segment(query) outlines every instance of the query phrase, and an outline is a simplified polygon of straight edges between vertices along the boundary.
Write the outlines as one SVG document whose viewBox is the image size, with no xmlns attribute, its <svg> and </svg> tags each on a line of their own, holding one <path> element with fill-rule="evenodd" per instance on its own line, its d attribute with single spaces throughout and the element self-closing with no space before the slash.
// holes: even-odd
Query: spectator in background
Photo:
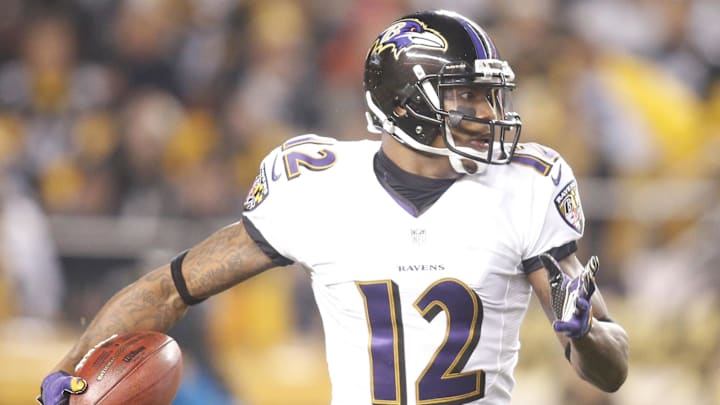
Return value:
<svg viewBox="0 0 720 405">
<path fill-rule="evenodd" d="M 64 12 L 50 10 L 35 14 L 25 27 L 20 57 L 5 64 L 0 70 L 0 107 L 7 116 L 17 121 L 23 144 L 20 154 L 24 157 L 17 163 L 33 184 L 37 185 L 42 206 L 50 211 L 92 211 L 96 208 L 79 198 L 85 188 L 85 180 L 96 185 L 106 180 L 100 173 L 82 165 L 83 155 L 75 148 L 80 146 L 82 139 L 74 137 L 75 131 L 96 118 L 95 113 L 108 105 L 112 96 L 110 76 L 107 70 L 98 65 L 76 60 L 77 40 L 72 16 Z"/>
<path fill-rule="evenodd" d="M 112 36 L 110 42 L 113 51 L 107 56 L 112 64 L 118 67 L 121 74 L 123 93 L 148 86 L 155 87 L 177 95 L 179 90 L 173 67 L 175 54 L 181 31 L 181 21 L 177 2 L 164 0 L 123 0 L 118 3 L 117 11 L 111 15 Z"/>
<path fill-rule="evenodd" d="M 176 211 L 164 170 L 164 156 L 168 145 L 185 115 L 185 110 L 178 100 L 167 91 L 156 88 L 139 88 L 129 94 L 120 117 L 120 125 L 122 136 L 117 158 L 118 166 L 119 188 L 122 196 L 120 214 L 153 217 L 157 217 L 163 213 Z"/>
<path fill-rule="evenodd" d="M 296 2 L 284 0 L 273 2 L 256 2 L 247 10 L 251 15 L 245 32 L 235 41 L 245 47 L 247 62 L 242 75 L 238 77 L 222 110 L 222 117 L 227 144 L 232 152 L 231 156 L 238 189 L 245 191 L 250 187 L 258 164 L 264 154 L 276 144 L 296 132 L 295 126 L 302 124 L 312 127 L 318 124 L 314 117 L 314 105 L 307 93 L 314 84 L 312 77 L 314 66 L 312 60 L 307 60 L 308 53 L 313 51 L 308 42 L 310 28 L 302 9 Z"/>
<path fill-rule="evenodd" d="M 248 2 L 239 2 L 232 0 L 189 0 L 183 28 L 179 34 L 179 42 L 173 58 L 175 74 L 181 98 L 191 108 L 219 108 L 225 99 L 227 83 L 242 75 L 247 63 L 247 46 L 232 46 L 236 37 L 243 37 L 246 26 Z"/>
<path fill-rule="evenodd" d="M 350 1 L 349 10 L 338 24 L 335 33 L 321 48 L 320 58 L 323 84 L 312 98 L 318 100 L 324 100 L 323 131 L 341 139 L 363 136 L 367 123 L 363 116 L 364 98 L 358 96 L 362 91 L 362 83 L 355 78 L 362 76 L 362 56 L 367 49 L 366 38 L 372 37 L 375 33 L 383 28 L 382 23 L 401 13 L 401 5 L 396 2 L 389 2 L 377 0 L 365 1 Z M 349 113 L 357 110 L 357 114 Z"/>
<path fill-rule="evenodd" d="M 0 173 L 0 284 L 0 288 L 6 295 L 0 304 L 5 304 L 1 311 L 11 316 L 36 318 L 40 320 L 55 319 L 60 314 L 64 289 L 64 281 L 54 241 L 50 233 L 46 216 L 33 197 L 21 183 L 3 169 Z"/>
</svg>

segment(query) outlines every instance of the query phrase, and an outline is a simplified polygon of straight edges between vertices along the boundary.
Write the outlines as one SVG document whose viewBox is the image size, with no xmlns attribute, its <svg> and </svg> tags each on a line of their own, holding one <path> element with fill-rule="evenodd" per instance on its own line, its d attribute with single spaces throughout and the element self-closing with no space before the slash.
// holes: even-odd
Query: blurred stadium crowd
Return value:
<svg viewBox="0 0 720 405">
<path fill-rule="evenodd" d="M 489 31 L 519 77 L 514 102 L 523 119 L 523 141 L 537 141 L 556 148 L 573 167 L 579 180 L 588 223 L 580 257 L 601 256 L 601 287 L 630 334 L 633 357 L 629 385 L 613 398 L 587 392 L 557 394 L 546 403 L 577 403 L 579 395 L 588 404 L 720 404 L 720 321 L 717 311 L 720 294 L 720 50 L 720 4 L 715 0 L 471 0 L 3 0 L 0 10 L 0 253 L 0 320 L 27 318 L 57 321 L 77 334 L 80 316 L 90 317 L 106 297 L 147 266 L 162 263 L 213 228 L 197 226 L 237 220 L 242 201 L 264 154 L 290 136 L 308 132 L 345 139 L 370 137 L 365 128 L 362 82 L 364 56 L 371 41 L 391 20 L 417 8 L 450 8 L 475 19 Z M 209 358 L 226 358 L 233 345 L 268 348 L 285 344 L 283 354 L 323 362 L 289 342 L 317 342 L 318 324 L 307 287 L 302 280 L 271 272 L 210 302 L 198 317 L 208 324 Z M 534 365 L 560 356 L 535 342 L 525 338 L 518 385 L 520 399 L 533 381 L 546 381 L 546 374 L 531 378 Z M 552 338 L 546 320 L 530 315 L 527 330 Z M 232 394 L 241 399 L 263 398 L 246 385 Z M 232 366 L 214 360 L 223 378 L 233 381 Z M 647 387 L 673 382 L 660 393 Z M 0 358 L 9 350 L 0 343 Z"/>
</svg>

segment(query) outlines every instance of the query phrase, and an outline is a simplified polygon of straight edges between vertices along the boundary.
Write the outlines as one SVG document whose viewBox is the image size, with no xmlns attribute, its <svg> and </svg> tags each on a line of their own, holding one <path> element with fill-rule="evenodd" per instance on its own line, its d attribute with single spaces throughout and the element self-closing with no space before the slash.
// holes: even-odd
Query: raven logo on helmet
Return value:
<svg viewBox="0 0 720 405">
<path fill-rule="evenodd" d="M 391 49 L 396 60 L 399 59 L 400 54 L 414 48 L 419 48 L 439 50 L 447 50 L 447 40 L 438 32 L 429 28 L 422 22 L 416 19 L 404 19 L 396 22 L 380 34 L 373 44 L 371 48 L 370 54 L 379 54 L 387 49 Z"/>
</svg>

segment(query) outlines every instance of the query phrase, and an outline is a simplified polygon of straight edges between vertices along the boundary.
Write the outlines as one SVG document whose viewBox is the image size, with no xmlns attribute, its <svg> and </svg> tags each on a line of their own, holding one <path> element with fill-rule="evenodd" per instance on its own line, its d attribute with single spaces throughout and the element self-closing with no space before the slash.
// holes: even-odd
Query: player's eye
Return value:
<svg viewBox="0 0 720 405">
<path fill-rule="evenodd" d="M 470 90 L 465 90 L 467 91 L 460 91 L 458 95 L 461 100 L 468 102 L 473 102 L 477 97 L 476 93 L 475 92 Z"/>
</svg>

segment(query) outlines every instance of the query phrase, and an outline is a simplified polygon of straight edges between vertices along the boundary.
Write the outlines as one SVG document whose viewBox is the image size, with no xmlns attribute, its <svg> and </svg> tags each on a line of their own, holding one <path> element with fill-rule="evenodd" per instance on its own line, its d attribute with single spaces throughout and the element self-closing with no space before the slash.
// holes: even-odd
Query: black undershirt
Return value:
<svg viewBox="0 0 720 405">
<path fill-rule="evenodd" d="M 413 174 L 403 170 L 393 162 L 381 150 L 375 155 L 373 163 L 375 173 L 378 180 L 385 189 L 407 210 L 413 215 L 417 217 L 423 213 L 442 196 L 457 179 L 437 179 L 424 177 Z"/>
</svg>

